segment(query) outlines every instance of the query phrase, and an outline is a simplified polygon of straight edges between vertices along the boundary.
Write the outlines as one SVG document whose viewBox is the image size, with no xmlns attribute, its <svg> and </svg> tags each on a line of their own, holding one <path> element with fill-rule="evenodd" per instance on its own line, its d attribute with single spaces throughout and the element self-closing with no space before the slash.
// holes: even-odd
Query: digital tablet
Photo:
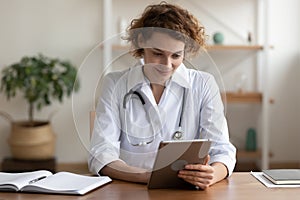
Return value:
<svg viewBox="0 0 300 200">
<path fill-rule="evenodd" d="M 171 188 L 193 189 L 196 187 L 191 184 L 177 177 L 179 170 L 183 169 L 186 164 L 199 164 L 205 162 L 205 158 L 208 154 L 211 144 L 210 140 L 197 139 L 195 140 L 185 140 L 163 141 L 161 142 L 157 153 L 153 168 L 148 184 L 148 189 Z"/>
</svg>

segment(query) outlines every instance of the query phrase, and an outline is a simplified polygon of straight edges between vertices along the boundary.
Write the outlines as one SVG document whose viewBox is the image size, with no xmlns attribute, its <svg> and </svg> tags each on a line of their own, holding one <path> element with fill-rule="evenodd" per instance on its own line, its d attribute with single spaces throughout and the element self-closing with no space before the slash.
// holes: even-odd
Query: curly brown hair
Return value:
<svg viewBox="0 0 300 200">
<path fill-rule="evenodd" d="M 142 57 L 144 52 L 143 48 L 139 48 L 138 41 L 139 35 L 142 35 L 145 40 L 149 39 L 154 31 L 158 31 L 168 33 L 172 37 L 179 40 L 183 41 L 185 44 L 185 52 L 188 53 L 194 54 L 198 52 L 200 48 L 205 48 L 206 44 L 206 38 L 205 29 L 203 25 L 197 20 L 197 18 L 190 13 L 185 9 L 177 5 L 167 3 L 164 1 L 158 4 L 150 5 L 146 7 L 140 18 L 134 19 L 132 20 L 130 25 L 127 30 L 127 35 L 124 39 L 132 43 L 132 54 L 136 57 Z"/>
</svg>

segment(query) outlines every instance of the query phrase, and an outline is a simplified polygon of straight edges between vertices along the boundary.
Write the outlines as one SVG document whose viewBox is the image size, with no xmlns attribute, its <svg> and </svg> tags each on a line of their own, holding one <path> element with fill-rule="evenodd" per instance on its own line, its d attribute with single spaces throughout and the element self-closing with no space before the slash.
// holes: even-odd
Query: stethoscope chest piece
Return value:
<svg viewBox="0 0 300 200">
<path fill-rule="evenodd" d="M 176 131 L 173 135 L 173 139 L 176 140 L 181 140 L 183 135 L 182 131 Z"/>
</svg>

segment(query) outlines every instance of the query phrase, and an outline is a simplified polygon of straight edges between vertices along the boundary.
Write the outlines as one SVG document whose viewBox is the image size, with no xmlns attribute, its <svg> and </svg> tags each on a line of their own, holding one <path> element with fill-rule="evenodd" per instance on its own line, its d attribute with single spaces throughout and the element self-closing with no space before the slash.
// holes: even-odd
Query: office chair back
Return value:
<svg viewBox="0 0 300 200">
<path fill-rule="evenodd" d="M 94 111 L 90 111 L 90 117 L 89 115 L 90 119 L 90 139 L 91 137 L 93 132 L 95 117 L 96 119 L 96 111 L 92 110 Z"/>
</svg>

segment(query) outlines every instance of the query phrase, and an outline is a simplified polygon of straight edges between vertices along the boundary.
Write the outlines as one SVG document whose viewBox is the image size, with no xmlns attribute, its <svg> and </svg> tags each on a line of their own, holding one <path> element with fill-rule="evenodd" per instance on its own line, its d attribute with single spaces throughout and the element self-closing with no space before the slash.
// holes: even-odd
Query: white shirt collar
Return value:
<svg viewBox="0 0 300 200">
<path fill-rule="evenodd" d="M 188 88 L 190 87 L 190 82 L 189 78 L 188 71 L 185 65 L 182 63 L 176 70 L 172 76 L 171 79 L 172 81 L 183 87 Z"/>
<path fill-rule="evenodd" d="M 127 92 L 131 90 L 131 89 L 135 90 L 145 84 L 149 85 L 149 82 L 145 76 L 144 77 L 143 68 L 143 60 L 140 60 L 135 66 L 129 69 L 128 74 L 127 86 L 128 90 Z M 185 65 L 182 63 L 176 70 L 172 76 L 170 82 L 174 82 L 183 87 L 188 88 L 190 87 L 189 80 L 188 71 Z"/>
<path fill-rule="evenodd" d="M 143 72 L 143 64 L 142 62 L 138 62 L 135 66 L 130 68 L 128 72 L 128 76 L 127 85 L 128 90 L 127 92 L 131 90 L 131 89 L 136 90 L 137 87 L 146 84 L 148 84 Z"/>
</svg>

